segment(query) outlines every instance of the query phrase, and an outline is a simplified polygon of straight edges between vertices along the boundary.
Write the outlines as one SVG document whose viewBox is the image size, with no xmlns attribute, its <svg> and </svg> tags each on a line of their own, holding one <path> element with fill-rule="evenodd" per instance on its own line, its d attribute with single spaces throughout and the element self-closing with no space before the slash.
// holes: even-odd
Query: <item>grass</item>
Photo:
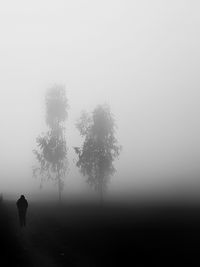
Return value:
<svg viewBox="0 0 200 267">
<path fill-rule="evenodd" d="M 19 228 L 15 202 L 5 203 L 4 213 L 2 209 L 1 233 L 6 233 L 3 238 L 5 245 L 4 250 L 8 254 L 13 256 L 12 258 L 15 264 L 9 266 L 34 266 L 38 267 L 65 266 L 135 266 L 182 266 L 183 263 L 189 266 L 198 266 L 200 246 L 199 244 L 200 236 L 200 206 L 196 205 L 187 206 L 173 203 L 169 204 L 164 204 L 146 203 L 134 205 L 130 204 L 105 204 L 101 206 L 94 204 L 78 203 L 64 204 L 60 206 L 51 204 L 37 203 L 29 203 L 29 208 L 27 216 L 27 226 L 24 230 Z"/>
</svg>

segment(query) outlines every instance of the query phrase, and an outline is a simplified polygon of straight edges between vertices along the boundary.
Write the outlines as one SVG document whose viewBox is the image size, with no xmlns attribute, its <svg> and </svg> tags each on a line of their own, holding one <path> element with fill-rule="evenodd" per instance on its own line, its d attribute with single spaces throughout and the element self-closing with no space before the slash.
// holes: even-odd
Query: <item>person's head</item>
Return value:
<svg viewBox="0 0 200 267">
<path fill-rule="evenodd" d="M 25 196 L 23 195 L 22 194 L 20 198 L 22 199 L 25 199 Z"/>
</svg>

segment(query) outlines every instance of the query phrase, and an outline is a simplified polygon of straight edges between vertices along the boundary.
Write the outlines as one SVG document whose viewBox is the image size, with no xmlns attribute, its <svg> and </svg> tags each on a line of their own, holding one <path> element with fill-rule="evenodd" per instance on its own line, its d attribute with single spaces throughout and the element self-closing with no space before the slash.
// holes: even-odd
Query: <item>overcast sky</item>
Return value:
<svg viewBox="0 0 200 267">
<path fill-rule="evenodd" d="M 118 125 L 117 136 L 123 148 L 120 158 L 116 163 L 117 172 L 109 185 L 110 190 L 138 192 L 152 190 L 180 190 L 184 187 L 200 188 L 200 135 L 199 118 L 200 80 L 199 76 L 200 62 L 200 30 L 199 1 L 167 0 L 120 1 L 114 0 L 98 1 L 94 0 L 52 1 L 48 0 L 21 1 L 8 0 L 0 2 L 0 99 L 1 143 L 0 162 L 1 188 L 6 192 L 34 192 L 40 184 L 31 177 L 31 167 L 35 162 L 32 151 L 35 147 L 35 139 L 45 128 L 44 94 L 46 89 L 54 83 L 62 84 L 66 86 L 70 107 L 67 131 L 70 159 L 74 158 L 72 147 L 80 142 L 79 136 L 74 124 L 82 109 L 91 110 L 98 104 L 109 103 Z M 84 186 L 84 181 L 71 159 L 70 172 L 66 180 L 66 191 L 81 190 Z"/>
</svg>

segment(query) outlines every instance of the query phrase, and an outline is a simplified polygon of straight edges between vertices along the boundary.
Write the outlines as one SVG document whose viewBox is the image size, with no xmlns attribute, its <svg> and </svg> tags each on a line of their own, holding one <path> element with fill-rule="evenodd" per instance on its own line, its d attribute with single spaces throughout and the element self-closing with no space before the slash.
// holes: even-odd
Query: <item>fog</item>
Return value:
<svg viewBox="0 0 200 267">
<path fill-rule="evenodd" d="M 82 110 L 92 111 L 97 104 L 108 103 L 114 116 L 118 127 L 116 133 L 119 142 L 123 149 L 115 165 L 117 171 L 110 181 L 108 192 L 121 194 L 128 193 L 133 195 L 182 193 L 191 195 L 198 192 L 200 185 L 199 179 L 200 169 L 200 132 L 199 121 L 200 107 L 199 103 L 200 93 L 199 69 L 200 65 L 200 40 L 198 32 L 200 24 L 199 10 L 200 6 L 199 1 L 146 1 L 115 1 L 111 0 L 101 1 L 37 1 L 9 1 L 0 3 L 0 31 L 1 35 L 0 52 L 0 119 L 1 123 L 0 186 L 2 192 L 15 197 L 23 192 L 30 197 L 34 194 L 43 194 L 48 191 L 58 192 L 52 184 L 45 184 L 43 189 L 39 191 L 39 181 L 32 178 L 32 167 L 36 162 L 32 151 L 36 146 L 36 138 L 41 132 L 46 130 L 45 121 L 45 90 L 56 83 L 65 85 L 70 107 L 66 134 L 69 150 L 70 171 L 65 179 L 65 194 L 71 195 L 89 191 L 84 179 L 75 165 L 73 146 L 81 145 L 81 139 L 74 125 Z"/>
</svg>

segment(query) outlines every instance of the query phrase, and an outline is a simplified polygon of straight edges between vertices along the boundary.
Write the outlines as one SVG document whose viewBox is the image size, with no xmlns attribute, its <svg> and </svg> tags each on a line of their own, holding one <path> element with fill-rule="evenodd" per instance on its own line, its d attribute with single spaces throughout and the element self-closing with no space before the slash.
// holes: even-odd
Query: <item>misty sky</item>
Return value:
<svg viewBox="0 0 200 267">
<path fill-rule="evenodd" d="M 133 191 L 133 194 L 145 190 L 159 190 L 163 188 L 169 191 L 173 189 L 180 190 L 184 187 L 200 189 L 200 135 L 199 118 L 200 80 L 199 76 L 200 62 L 200 30 L 199 1 L 165 0 L 121 1 L 114 0 L 98 1 L 93 0 L 54 1 L 46 0 L 22 1 L 7 0 L 0 3 L 0 110 L 1 132 L 0 173 L 2 190 L 21 194 L 21 191 L 32 192 L 38 189 L 39 183 L 32 178 L 30 167 L 36 163 L 31 150 L 35 148 L 35 139 L 45 128 L 44 94 L 46 89 L 54 83 L 62 84 L 66 86 L 70 107 L 67 125 L 67 135 L 70 158 L 70 171 L 65 181 L 67 191 L 81 191 L 85 185 L 84 180 L 80 175 L 73 162 L 74 155 L 72 147 L 80 143 L 79 133 L 73 125 L 83 109 L 90 111 L 98 104 L 108 102 L 114 115 L 118 126 L 117 135 L 123 150 L 119 159 L 115 164 L 118 171 L 112 179 L 109 186 L 110 190 Z"/>
</svg>

